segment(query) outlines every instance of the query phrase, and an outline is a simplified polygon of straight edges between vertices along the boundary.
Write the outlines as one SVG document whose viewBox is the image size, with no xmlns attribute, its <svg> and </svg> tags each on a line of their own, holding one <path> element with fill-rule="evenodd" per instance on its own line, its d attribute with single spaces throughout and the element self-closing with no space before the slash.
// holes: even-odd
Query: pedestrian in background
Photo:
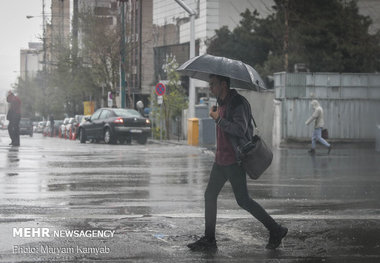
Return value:
<svg viewBox="0 0 380 263">
<path fill-rule="evenodd" d="M 8 130 L 11 141 L 10 145 L 15 146 L 20 146 L 20 136 L 19 125 L 21 117 L 21 101 L 12 91 L 8 91 L 7 102 L 10 104 L 9 109 L 7 115 L 7 120 L 9 121 Z"/>
<path fill-rule="evenodd" d="M 54 116 L 52 114 L 49 116 L 50 126 L 50 137 L 54 137 L 55 133 L 54 126 L 55 122 L 54 120 Z"/>
<path fill-rule="evenodd" d="M 230 78 L 216 75 L 210 75 L 210 87 L 211 91 L 217 98 L 219 107 L 210 110 L 210 115 L 215 121 L 217 125 L 217 146 L 214 163 L 211 171 L 209 181 L 205 193 L 205 235 L 195 242 L 187 245 L 191 250 L 196 251 L 212 250 L 217 248 L 215 236 L 217 208 L 217 198 L 227 180 L 230 182 L 237 202 L 239 206 L 247 211 L 264 225 L 269 231 L 270 237 L 266 249 L 273 249 L 277 248 L 287 233 L 288 229 L 278 224 L 258 203 L 251 199 L 248 193 L 246 174 L 244 170 L 239 164 L 239 156 L 238 147 L 243 140 L 250 140 L 253 135 L 253 126 L 251 122 L 251 111 L 249 103 L 244 103 L 245 98 L 237 93 L 236 89 L 230 89 Z"/>
<path fill-rule="evenodd" d="M 322 138 L 322 130 L 324 126 L 324 117 L 323 108 L 322 108 L 317 100 L 312 100 L 311 104 L 314 111 L 312 115 L 304 124 L 309 125 L 313 120 L 314 122 L 314 129 L 312 135 L 312 145 L 310 150 L 309 151 L 310 154 L 315 154 L 316 141 L 318 141 L 328 148 L 328 154 L 330 153 L 332 146 L 327 141 Z"/>
</svg>

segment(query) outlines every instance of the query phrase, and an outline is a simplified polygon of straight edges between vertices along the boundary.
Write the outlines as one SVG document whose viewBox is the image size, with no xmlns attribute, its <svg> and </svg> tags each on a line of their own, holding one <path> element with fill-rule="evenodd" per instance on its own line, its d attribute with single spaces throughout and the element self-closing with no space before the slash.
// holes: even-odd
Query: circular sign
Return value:
<svg viewBox="0 0 380 263">
<path fill-rule="evenodd" d="M 166 90 L 166 88 L 164 84 L 160 82 L 156 85 L 156 94 L 159 96 L 163 96 Z"/>
</svg>

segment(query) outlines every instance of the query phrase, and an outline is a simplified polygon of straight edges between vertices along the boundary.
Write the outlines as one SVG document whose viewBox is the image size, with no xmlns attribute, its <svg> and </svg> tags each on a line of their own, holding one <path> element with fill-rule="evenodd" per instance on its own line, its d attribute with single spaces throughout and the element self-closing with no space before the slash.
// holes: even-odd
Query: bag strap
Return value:
<svg viewBox="0 0 380 263">
<path fill-rule="evenodd" d="M 251 113 L 251 120 L 253 121 L 255 129 L 258 129 L 255 121 Z"/>
<path fill-rule="evenodd" d="M 245 106 L 249 107 L 250 111 L 250 115 L 252 122 L 253 120 L 254 128 L 255 130 L 259 131 L 259 130 L 253 117 L 252 110 L 248 101 L 244 96 L 242 96 L 243 100 L 243 102 L 247 105 Z"/>
</svg>

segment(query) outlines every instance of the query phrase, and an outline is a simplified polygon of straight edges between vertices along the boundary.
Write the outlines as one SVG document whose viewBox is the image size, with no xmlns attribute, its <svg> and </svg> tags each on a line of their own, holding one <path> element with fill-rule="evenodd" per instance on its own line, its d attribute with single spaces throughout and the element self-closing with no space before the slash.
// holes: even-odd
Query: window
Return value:
<svg viewBox="0 0 380 263">
<path fill-rule="evenodd" d="M 103 110 L 101 114 L 100 115 L 99 119 L 106 119 L 110 117 L 110 112 L 107 110 Z"/>
<path fill-rule="evenodd" d="M 91 117 L 92 122 L 94 120 L 100 119 L 99 118 L 99 117 L 101 113 L 102 110 L 100 109 L 96 111 Z"/>
<path fill-rule="evenodd" d="M 131 109 L 115 109 L 113 110 L 117 116 L 130 118 L 131 117 L 142 117 L 140 113 L 135 110 Z"/>
</svg>

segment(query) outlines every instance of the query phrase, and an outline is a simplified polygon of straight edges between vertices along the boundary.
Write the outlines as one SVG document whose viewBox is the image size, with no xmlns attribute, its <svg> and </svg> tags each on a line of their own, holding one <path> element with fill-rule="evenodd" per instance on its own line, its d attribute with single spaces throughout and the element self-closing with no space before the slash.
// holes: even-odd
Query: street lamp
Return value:
<svg viewBox="0 0 380 263">
<path fill-rule="evenodd" d="M 175 0 L 190 16 L 190 55 L 189 53 L 190 58 L 189 59 L 193 58 L 195 55 L 195 17 L 197 14 L 197 12 L 184 3 L 182 0 Z M 195 117 L 195 88 L 193 79 L 189 76 L 189 117 L 191 118 Z"/>
<path fill-rule="evenodd" d="M 126 63 L 125 58 L 126 54 L 125 45 L 126 45 L 125 32 L 125 2 L 127 2 L 127 0 L 118 0 L 121 4 L 121 8 L 120 13 L 121 11 L 121 18 L 120 16 L 121 22 L 121 29 L 120 50 L 121 57 L 120 64 L 120 107 L 122 108 L 126 108 L 126 75 L 125 77 Z M 128 98 L 130 98 L 130 91 L 128 88 Z M 133 106 L 129 100 L 130 105 L 128 106 L 133 107 Z"/>
</svg>

